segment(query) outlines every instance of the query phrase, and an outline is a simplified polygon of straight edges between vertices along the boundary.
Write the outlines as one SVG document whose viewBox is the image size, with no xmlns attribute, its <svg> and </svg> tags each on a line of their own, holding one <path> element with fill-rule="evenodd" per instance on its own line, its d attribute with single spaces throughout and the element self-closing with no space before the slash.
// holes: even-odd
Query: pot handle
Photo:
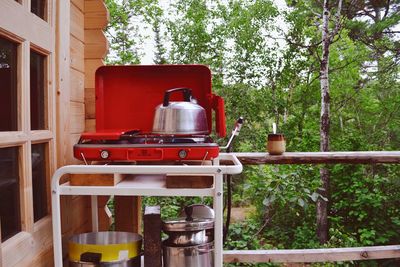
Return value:
<svg viewBox="0 0 400 267">
<path fill-rule="evenodd" d="M 96 264 L 96 266 L 100 264 L 102 256 L 102 254 L 101 253 L 89 252 L 85 252 L 80 255 L 80 262 L 87 263 L 91 263 Z"/>
<path fill-rule="evenodd" d="M 200 253 L 208 253 L 214 251 L 214 248 L 201 248 L 197 247 L 196 250 Z"/>
<path fill-rule="evenodd" d="M 167 90 L 164 95 L 163 106 L 165 107 L 169 105 L 169 102 L 170 94 L 177 92 L 182 92 L 184 97 L 184 101 L 189 102 L 191 101 L 192 97 L 192 91 L 190 88 L 186 88 L 182 87 L 183 88 L 175 88 Z"/>
</svg>

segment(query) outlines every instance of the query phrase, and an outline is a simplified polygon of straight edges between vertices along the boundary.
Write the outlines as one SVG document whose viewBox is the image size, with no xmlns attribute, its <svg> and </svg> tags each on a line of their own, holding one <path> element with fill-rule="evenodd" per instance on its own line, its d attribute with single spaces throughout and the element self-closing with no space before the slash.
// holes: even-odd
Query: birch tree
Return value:
<svg viewBox="0 0 400 267">
<path fill-rule="evenodd" d="M 320 150 L 323 152 L 329 151 L 329 140 L 330 118 L 330 105 L 329 70 L 329 54 L 330 46 L 341 27 L 340 15 L 342 4 L 342 0 L 339 0 L 334 21 L 334 28 L 330 31 L 329 23 L 331 16 L 331 8 L 329 0 L 324 0 L 322 18 L 323 23 L 322 26 L 322 55 L 320 67 L 321 104 L 320 125 Z M 321 244 L 327 243 L 328 239 L 329 224 L 328 223 L 328 211 L 329 189 L 330 179 L 329 170 L 325 167 L 320 168 L 320 177 L 322 186 L 319 190 L 320 197 L 317 201 L 317 236 Z"/>
</svg>

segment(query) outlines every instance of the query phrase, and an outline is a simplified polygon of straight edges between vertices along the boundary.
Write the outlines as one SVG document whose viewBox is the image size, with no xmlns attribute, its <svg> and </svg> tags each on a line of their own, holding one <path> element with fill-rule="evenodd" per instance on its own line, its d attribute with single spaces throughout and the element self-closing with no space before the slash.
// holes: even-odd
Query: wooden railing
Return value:
<svg viewBox="0 0 400 267">
<path fill-rule="evenodd" d="M 274 250 L 228 250 L 224 251 L 224 262 L 231 263 L 239 262 L 256 263 L 270 262 L 283 263 L 291 263 L 332 262 L 345 261 L 368 260 L 381 259 L 400 258 L 400 245 L 392 245 L 388 246 L 378 246 L 362 247 L 340 248 L 312 249 L 296 249 Z M 383 163 L 388 164 L 400 164 L 400 151 L 368 151 L 364 152 L 287 152 L 282 155 L 276 156 L 271 156 L 266 153 L 234 153 L 244 165 L 275 164 L 379 164 Z"/>
<path fill-rule="evenodd" d="M 379 163 L 400 164 L 400 151 L 362 151 L 358 152 L 287 152 L 281 155 L 271 156 L 267 153 L 234 153 L 242 163 L 244 165 L 271 164 L 375 164 Z"/>
</svg>

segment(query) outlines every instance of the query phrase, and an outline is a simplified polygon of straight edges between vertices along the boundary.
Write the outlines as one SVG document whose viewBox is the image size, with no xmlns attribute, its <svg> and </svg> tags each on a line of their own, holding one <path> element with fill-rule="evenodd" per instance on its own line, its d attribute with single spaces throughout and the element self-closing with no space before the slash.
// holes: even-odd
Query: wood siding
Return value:
<svg viewBox="0 0 400 267">
<path fill-rule="evenodd" d="M 95 72 L 99 66 L 105 65 L 103 60 L 108 50 L 108 43 L 104 34 L 103 30 L 106 26 L 108 22 L 108 12 L 103 2 L 98 0 L 84 0 L 84 7 L 85 12 L 84 21 L 84 28 L 85 58 L 84 57 L 85 72 L 85 131 L 94 131 L 95 129 Z"/>
<path fill-rule="evenodd" d="M 70 164 L 82 164 L 73 157 L 73 146 L 79 139 L 80 133 L 84 131 L 85 120 L 84 97 L 84 81 L 85 77 L 84 60 L 84 53 L 85 49 L 84 38 L 84 0 L 72 0 L 65 4 L 64 11 L 69 9 L 69 13 L 59 13 L 59 21 L 70 21 L 69 25 L 59 25 L 59 39 L 58 44 L 60 53 L 59 72 L 58 71 L 60 85 L 57 96 L 58 122 L 58 167 Z M 90 216 L 90 199 L 86 197 L 63 196 L 61 199 L 61 206 L 62 210 L 61 217 L 63 237 L 65 245 L 72 234 L 90 231 L 91 227 Z M 62 57 L 63 51 L 66 56 Z"/>
<path fill-rule="evenodd" d="M 85 76 L 84 85 L 85 83 L 85 96 L 84 100 L 85 104 L 84 125 L 85 131 L 95 131 L 95 70 L 105 64 L 103 60 L 108 51 L 108 43 L 104 34 L 103 31 L 108 22 L 108 12 L 103 1 L 97 0 L 84 0 L 84 7 L 85 16 L 84 23 L 84 37 L 85 49 L 84 54 Z M 99 230 L 108 231 L 111 221 L 104 209 L 109 197 L 105 196 L 99 196 L 98 201 Z"/>
<path fill-rule="evenodd" d="M 103 64 L 103 59 L 107 50 L 107 41 L 102 32 L 108 21 L 108 13 L 102 0 L 72 0 L 66 5 L 69 5 L 69 15 L 59 15 L 64 17 L 65 21 L 70 21 L 69 27 L 63 28 L 60 24 L 60 53 L 63 49 L 68 49 L 68 55 L 65 61 L 61 57 L 60 72 L 60 78 L 63 82 L 59 89 L 58 100 L 58 126 L 59 132 L 58 153 L 59 157 L 58 166 L 73 164 L 81 164 L 83 163 L 73 157 L 73 145 L 78 142 L 81 133 L 86 130 L 87 107 L 88 97 L 92 99 L 91 101 L 94 106 L 94 93 L 87 95 L 87 91 L 94 91 L 94 69 Z M 91 230 L 90 207 L 90 198 L 81 196 L 61 196 L 63 244 L 66 244 L 71 235 L 78 233 L 87 232 Z M 95 22 L 87 17 L 93 15 L 94 11 L 98 21 L 102 18 L 102 24 L 94 29 Z M 91 21 L 91 26 L 88 33 L 86 29 L 85 24 L 87 20 Z M 92 90 L 86 89 L 89 85 Z M 90 107 L 91 113 L 94 108 Z"/>
</svg>

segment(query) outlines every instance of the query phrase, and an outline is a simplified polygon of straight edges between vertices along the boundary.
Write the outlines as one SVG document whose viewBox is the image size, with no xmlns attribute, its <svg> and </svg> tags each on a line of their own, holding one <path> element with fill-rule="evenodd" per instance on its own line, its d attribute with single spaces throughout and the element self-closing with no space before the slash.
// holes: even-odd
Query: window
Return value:
<svg viewBox="0 0 400 267">
<path fill-rule="evenodd" d="M 49 204 L 50 188 L 49 178 L 51 173 L 55 170 L 55 106 L 55 53 L 56 29 L 54 12 L 58 2 L 54 0 L 8 0 L 4 1 L 0 0 L 0 219 L 1 239 L 6 245 L 2 246 L 3 262 L 13 262 L 11 251 L 16 249 L 13 244 L 25 242 L 41 242 L 38 238 L 39 234 L 47 231 L 51 224 Z M 20 255 L 29 255 L 31 247 L 18 247 Z"/>
<path fill-rule="evenodd" d="M 33 13 L 39 17 L 45 20 L 46 20 L 45 14 L 46 12 L 46 0 L 31 0 L 31 12 Z"/>
<path fill-rule="evenodd" d="M 31 130 L 41 130 L 46 129 L 45 106 L 45 69 L 45 63 L 46 61 L 44 56 L 33 51 L 31 51 L 30 58 L 30 108 L 31 126 Z"/>
<path fill-rule="evenodd" d="M 9 148 L 0 148 L 0 207 L 1 229 L 1 241 L 5 241 L 21 230 L 20 215 L 19 183 L 19 176 L 18 147 L 11 147 Z"/>
<path fill-rule="evenodd" d="M 18 45 L 0 36 L 0 79 L 1 83 L 0 98 L 0 131 L 16 131 L 18 126 L 17 113 L 17 49 Z"/>
<path fill-rule="evenodd" d="M 47 172 L 46 163 L 46 144 L 36 144 L 32 145 L 32 152 L 31 156 L 32 160 L 32 180 L 33 198 L 33 202 L 34 220 L 35 222 L 44 217 L 48 214 L 47 195 L 47 177 L 46 170 Z"/>
</svg>

